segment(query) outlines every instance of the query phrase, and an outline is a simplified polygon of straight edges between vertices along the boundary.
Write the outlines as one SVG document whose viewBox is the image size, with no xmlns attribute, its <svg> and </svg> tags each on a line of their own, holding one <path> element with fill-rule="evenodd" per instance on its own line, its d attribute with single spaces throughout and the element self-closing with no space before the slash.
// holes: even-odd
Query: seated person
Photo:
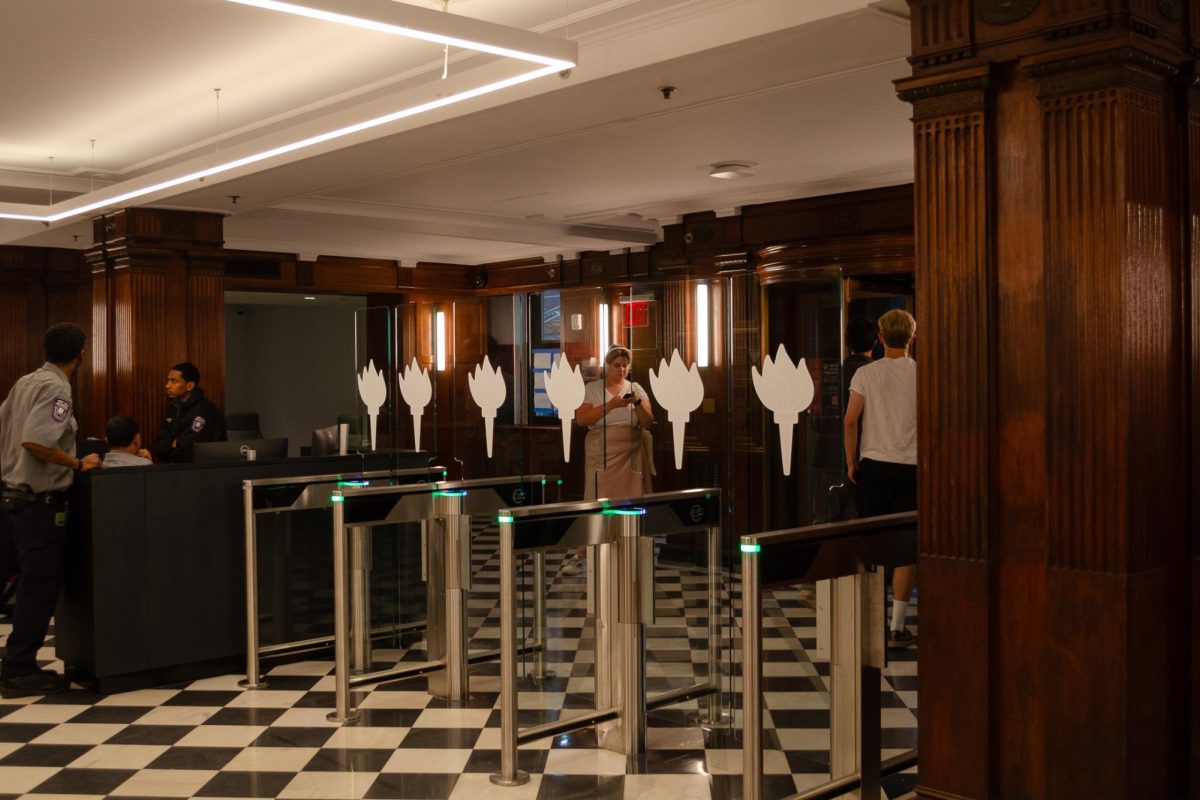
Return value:
<svg viewBox="0 0 1200 800">
<path fill-rule="evenodd" d="M 203 390 L 199 388 L 200 374 L 196 366 L 188 362 L 182 362 L 169 369 L 165 390 L 169 401 L 166 413 L 158 434 L 149 448 L 155 463 L 178 462 L 192 462 L 194 453 L 194 444 L 202 442 L 226 441 L 225 419 L 219 408 L 205 397 Z"/>
<path fill-rule="evenodd" d="M 129 416 L 119 415 L 111 418 L 106 425 L 106 438 L 108 449 L 101 464 L 104 468 L 152 465 L 150 453 L 141 447 L 141 438 L 139 429 L 135 420 Z"/>
</svg>

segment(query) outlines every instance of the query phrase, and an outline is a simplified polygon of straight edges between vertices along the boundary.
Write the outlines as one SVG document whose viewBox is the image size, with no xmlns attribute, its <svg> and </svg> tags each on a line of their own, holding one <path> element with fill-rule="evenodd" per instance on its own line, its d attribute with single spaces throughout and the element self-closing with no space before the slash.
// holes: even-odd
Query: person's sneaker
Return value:
<svg viewBox="0 0 1200 800">
<path fill-rule="evenodd" d="M 887 638 L 887 647 L 890 649 L 906 649 L 913 646 L 916 642 L 916 638 L 911 632 L 905 629 L 899 630 L 889 630 Z"/>
<path fill-rule="evenodd" d="M 582 555 L 574 554 L 564 561 L 561 571 L 564 575 L 571 576 L 580 574 L 584 568 Z"/>
<path fill-rule="evenodd" d="M 69 688 L 69 681 L 63 676 L 50 670 L 40 670 L 27 674 L 0 680 L 0 697 L 7 698 L 16 698 L 34 695 L 42 695 L 58 693 Z"/>
</svg>

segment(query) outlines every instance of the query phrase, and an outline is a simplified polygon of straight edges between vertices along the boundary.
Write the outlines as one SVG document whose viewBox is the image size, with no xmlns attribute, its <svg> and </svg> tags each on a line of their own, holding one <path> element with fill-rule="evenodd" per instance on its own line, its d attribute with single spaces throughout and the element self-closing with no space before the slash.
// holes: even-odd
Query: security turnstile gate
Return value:
<svg viewBox="0 0 1200 800">
<path fill-rule="evenodd" d="M 331 721 L 346 722 L 359 716 L 350 703 L 350 687 L 430 674 L 429 692 L 451 701 L 464 701 L 469 693 L 468 663 L 497 658 L 500 651 L 467 654 L 466 594 L 470 587 L 470 516 L 482 514 L 492 516 L 501 508 L 543 502 L 546 481 L 543 475 L 477 479 L 423 485 L 345 488 L 332 492 L 333 511 L 335 688 L 335 710 L 328 715 Z M 427 614 L 426 639 L 430 660 L 423 664 L 369 672 L 369 614 L 364 603 L 354 604 L 353 598 L 368 590 L 372 530 L 382 525 L 422 522 L 422 567 L 427 585 Z"/>
<path fill-rule="evenodd" d="M 261 657 L 299 652 L 330 645 L 334 640 L 333 634 L 293 641 L 280 642 L 264 646 L 260 640 L 259 594 L 258 523 L 262 516 L 286 516 L 307 512 L 332 509 L 332 492 L 349 487 L 393 486 L 420 483 L 431 485 L 434 479 L 444 477 L 444 469 L 440 465 L 426 468 L 369 471 L 349 474 L 332 474 L 243 481 L 243 507 L 245 554 L 246 645 L 247 660 L 246 678 L 238 684 L 244 688 L 262 688 L 267 686 L 261 674 Z"/>
<path fill-rule="evenodd" d="M 743 651 L 742 687 L 744 718 L 743 743 L 743 799 L 761 800 L 763 793 L 763 652 L 763 589 L 817 580 L 834 579 L 831 661 L 831 782 L 804 792 L 799 798 L 832 797 L 856 790 L 860 798 L 880 799 L 882 776 L 915 764 L 916 752 L 904 753 L 882 763 L 880 745 L 880 688 L 884 654 L 884 605 L 883 566 L 904 566 L 916 562 L 916 514 L 911 512 L 741 536 Z"/>
<path fill-rule="evenodd" d="M 705 698 L 705 718 L 713 725 L 722 720 L 720 586 L 721 509 L 719 489 L 699 489 L 647 495 L 636 499 L 557 504 L 500 511 L 501 623 L 501 771 L 491 776 L 492 783 L 509 786 L 526 783 L 530 776 L 517 768 L 517 745 L 598 723 L 604 746 L 629 755 L 646 751 L 646 711 L 690 699 Z M 548 550 L 562 550 L 582 546 L 592 547 L 595 568 L 596 682 L 596 707 L 593 713 L 523 729 L 518 728 L 516 557 L 522 553 L 544 554 Z M 654 615 L 653 536 L 692 532 L 708 537 L 709 658 L 707 680 L 647 698 L 645 680 L 646 625 Z"/>
</svg>

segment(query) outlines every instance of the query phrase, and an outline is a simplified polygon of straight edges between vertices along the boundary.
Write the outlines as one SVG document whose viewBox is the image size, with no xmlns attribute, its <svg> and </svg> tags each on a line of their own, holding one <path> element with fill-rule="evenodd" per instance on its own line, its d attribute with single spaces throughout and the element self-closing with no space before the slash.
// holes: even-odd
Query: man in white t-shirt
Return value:
<svg viewBox="0 0 1200 800">
<path fill-rule="evenodd" d="M 853 376 L 844 422 L 844 442 L 848 477 L 857 487 L 856 506 L 861 517 L 916 510 L 917 429 L 916 420 L 916 363 L 907 354 L 916 330 L 916 320 L 905 310 L 891 310 L 879 319 L 879 336 L 884 348 L 884 357 L 859 368 Z M 888 647 L 905 648 L 915 643 L 915 637 L 905 628 L 904 621 L 916 576 L 915 567 L 900 567 L 893 574 L 893 605 L 888 637 Z"/>
</svg>

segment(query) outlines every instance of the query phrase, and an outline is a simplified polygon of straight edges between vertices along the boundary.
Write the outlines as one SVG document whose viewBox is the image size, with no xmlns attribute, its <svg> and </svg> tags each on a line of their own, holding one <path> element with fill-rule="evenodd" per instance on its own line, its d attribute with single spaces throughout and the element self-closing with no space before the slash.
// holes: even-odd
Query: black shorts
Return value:
<svg viewBox="0 0 1200 800">
<path fill-rule="evenodd" d="M 904 464 L 866 459 L 861 459 L 855 501 L 859 518 L 916 510 L 917 502 L 917 469 L 915 465 Z"/>
</svg>

